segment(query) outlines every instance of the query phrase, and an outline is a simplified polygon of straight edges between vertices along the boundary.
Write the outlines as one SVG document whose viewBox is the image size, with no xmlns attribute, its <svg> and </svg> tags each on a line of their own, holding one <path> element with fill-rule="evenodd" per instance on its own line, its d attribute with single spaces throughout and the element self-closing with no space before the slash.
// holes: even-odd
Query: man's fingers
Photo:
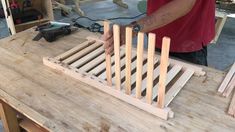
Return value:
<svg viewBox="0 0 235 132">
<path fill-rule="evenodd" d="M 110 47 L 112 44 L 113 46 L 113 38 L 111 38 L 107 40 L 106 41 L 104 44 L 104 48 L 106 49 Z"/>
</svg>

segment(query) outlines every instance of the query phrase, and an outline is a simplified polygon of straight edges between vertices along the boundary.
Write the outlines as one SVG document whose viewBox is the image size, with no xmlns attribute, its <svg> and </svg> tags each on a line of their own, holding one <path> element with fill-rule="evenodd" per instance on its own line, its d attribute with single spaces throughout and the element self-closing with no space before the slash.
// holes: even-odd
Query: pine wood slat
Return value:
<svg viewBox="0 0 235 132">
<path fill-rule="evenodd" d="M 93 40 L 89 40 L 87 41 L 86 41 L 69 50 L 66 52 L 54 58 L 58 60 L 63 60 L 76 53 L 86 47 L 90 45 L 95 43 L 97 41 Z"/>
<path fill-rule="evenodd" d="M 101 46 L 103 44 L 101 42 L 97 42 L 85 48 L 79 52 L 78 52 L 64 60 L 63 61 L 64 63 L 69 64 L 77 60 L 78 59 L 79 59 L 83 56 L 87 54 L 97 48 Z"/>
<path fill-rule="evenodd" d="M 104 49 L 102 45 L 101 47 L 100 47 L 97 49 L 96 49 L 93 51 L 89 53 L 80 59 L 71 64 L 71 66 L 75 67 L 79 67 L 84 64 L 95 58 L 97 58 L 98 55 L 104 52 Z"/>
</svg>

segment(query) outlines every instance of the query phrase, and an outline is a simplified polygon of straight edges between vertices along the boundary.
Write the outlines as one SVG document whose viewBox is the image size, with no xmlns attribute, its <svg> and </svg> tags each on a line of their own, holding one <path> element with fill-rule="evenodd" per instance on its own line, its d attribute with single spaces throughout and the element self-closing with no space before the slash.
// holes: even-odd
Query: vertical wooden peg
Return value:
<svg viewBox="0 0 235 132">
<path fill-rule="evenodd" d="M 148 60 L 147 67 L 148 65 L 147 72 L 147 93 L 146 98 L 147 96 L 146 100 L 147 98 L 146 102 L 150 104 L 152 103 L 152 99 L 153 83 L 153 77 L 154 65 L 154 61 L 155 47 L 156 35 L 152 33 L 149 33 L 148 44 Z"/>
<path fill-rule="evenodd" d="M 114 46 L 115 62 L 115 75 L 116 89 L 119 90 L 121 89 L 121 74 L 120 59 L 120 27 L 117 25 L 113 25 L 113 32 L 114 42 Z"/>
<path fill-rule="evenodd" d="M 131 65 L 132 53 L 131 55 L 132 49 L 132 28 L 128 27 L 126 29 L 126 49 L 125 47 L 126 51 L 126 75 L 125 79 L 126 83 L 126 94 L 130 95 L 131 91 Z"/>
<path fill-rule="evenodd" d="M 167 75 L 167 71 L 169 56 L 170 42 L 170 38 L 166 37 L 163 38 L 163 39 L 161 55 L 160 67 L 160 71 L 159 84 L 158 95 L 157 106 L 160 108 L 164 108 L 165 95 L 165 91 L 166 85 L 165 86 Z"/>
<path fill-rule="evenodd" d="M 137 47 L 137 62 L 136 77 L 136 98 L 141 98 L 142 81 L 142 77 L 143 61 L 143 57 L 144 41 L 144 33 L 139 32 L 138 34 Z"/>
<path fill-rule="evenodd" d="M 105 51 L 105 56 L 106 60 L 105 58 L 106 64 L 106 70 L 107 84 L 110 86 L 112 86 L 112 78 L 111 63 L 111 54 L 109 54 L 106 52 Z M 108 33 L 110 29 L 110 25 L 108 21 L 104 21 L 104 34 L 107 34 Z"/>
</svg>

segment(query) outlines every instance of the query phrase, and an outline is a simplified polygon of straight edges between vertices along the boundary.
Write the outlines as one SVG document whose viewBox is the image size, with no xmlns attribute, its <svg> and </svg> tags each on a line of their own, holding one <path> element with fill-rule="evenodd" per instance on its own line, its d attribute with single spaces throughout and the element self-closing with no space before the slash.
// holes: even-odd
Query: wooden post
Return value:
<svg viewBox="0 0 235 132">
<path fill-rule="evenodd" d="M 115 76 L 116 82 L 115 80 L 116 84 L 114 85 L 116 85 L 116 89 L 119 90 L 121 89 L 121 69 L 120 64 L 121 66 L 120 61 L 120 27 L 117 25 L 113 25 L 113 30 L 114 42 L 114 46 L 115 62 Z"/>
<path fill-rule="evenodd" d="M 167 75 L 167 71 L 169 56 L 170 42 L 170 38 L 164 37 L 163 39 L 161 55 L 160 68 L 159 86 L 158 94 L 158 98 L 157 105 L 159 108 L 163 108 L 164 107 L 165 95 L 165 90 L 166 86 L 165 86 Z"/>
<path fill-rule="evenodd" d="M 105 58 L 106 64 L 106 69 L 107 83 L 109 86 L 112 86 L 112 78 L 111 63 L 111 54 L 108 54 L 106 50 L 105 54 L 106 58 L 105 56 L 106 60 Z M 110 25 L 109 22 L 105 21 L 104 22 L 104 34 L 107 34 L 108 33 L 110 29 Z"/>
<path fill-rule="evenodd" d="M 142 81 L 142 77 L 143 61 L 143 56 L 144 40 L 144 33 L 139 32 L 138 35 L 137 42 L 138 40 L 137 45 L 137 61 L 136 76 L 136 98 L 141 98 Z"/>
<path fill-rule="evenodd" d="M 2 122 L 3 122 L 4 132 L 20 132 L 20 130 L 16 115 L 16 112 L 9 106 L 4 103 L 5 102 L 0 101 L 0 114 Z"/>
<path fill-rule="evenodd" d="M 131 91 L 131 67 L 132 53 L 131 55 L 132 49 L 132 28 L 128 27 L 126 29 L 126 75 L 125 79 L 126 83 L 126 94 L 130 95 Z"/>
<path fill-rule="evenodd" d="M 147 96 L 146 94 L 147 99 L 147 103 L 151 104 L 152 103 L 152 99 L 153 83 L 153 76 L 154 72 L 153 74 L 154 66 L 154 61 L 155 47 L 156 35 L 152 33 L 149 33 L 148 44 L 148 62 L 147 66 L 148 64 L 147 77 Z"/>
</svg>

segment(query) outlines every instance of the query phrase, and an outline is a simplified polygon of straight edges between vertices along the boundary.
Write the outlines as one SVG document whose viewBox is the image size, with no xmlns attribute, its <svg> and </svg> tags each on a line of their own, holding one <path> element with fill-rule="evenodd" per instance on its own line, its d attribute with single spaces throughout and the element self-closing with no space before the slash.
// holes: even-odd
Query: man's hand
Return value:
<svg viewBox="0 0 235 132">
<path fill-rule="evenodd" d="M 113 30 L 111 29 L 110 28 L 109 32 L 103 35 L 103 41 L 105 41 L 104 44 L 105 52 L 108 54 L 112 54 L 114 50 L 114 45 Z M 127 26 L 121 26 L 120 29 L 120 36 L 121 34 L 120 39 L 121 39 L 120 41 L 120 45 L 126 44 L 125 43 L 125 27 Z"/>
</svg>

